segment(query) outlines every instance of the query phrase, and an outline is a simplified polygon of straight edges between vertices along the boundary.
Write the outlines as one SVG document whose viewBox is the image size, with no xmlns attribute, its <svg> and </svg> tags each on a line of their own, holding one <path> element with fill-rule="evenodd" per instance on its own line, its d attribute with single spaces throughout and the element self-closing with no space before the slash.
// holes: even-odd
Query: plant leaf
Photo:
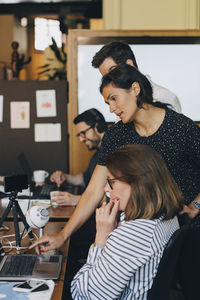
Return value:
<svg viewBox="0 0 200 300">
<path fill-rule="evenodd" d="M 38 75 L 40 75 L 48 72 L 52 70 L 50 68 L 45 70 L 44 70 L 40 72 L 38 72 Z"/>
<path fill-rule="evenodd" d="M 46 64 L 42 66 L 40 66 L 36 69 L 40 69 L 45 68 L 49 66 L 50 66 L 50 64 Z"/>
</svg>

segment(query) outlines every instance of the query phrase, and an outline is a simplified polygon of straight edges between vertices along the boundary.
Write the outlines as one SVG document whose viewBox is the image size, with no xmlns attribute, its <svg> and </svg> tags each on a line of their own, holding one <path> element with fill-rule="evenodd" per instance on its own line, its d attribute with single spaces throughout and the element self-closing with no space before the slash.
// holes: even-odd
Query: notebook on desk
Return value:
<svg viewBox="0 0 200 300">
<path fill-rule="evenodd" d="M 45 255 L 17 254 L 15 255 L 10 255 L 0 256 L 0 280 L 10 281 L 25 280 L 33 278 L 44 279 L 58 279 L 61 270 L 62 260 L 62 255 Z"/>
<path fill-rule="evenodd" d="M 53 191 L 59 190 L 62 191 L 67 191 L 73 194 L 76 194 L 77 187 L 72 185 L 67 184 L 66 182 L 64 183 L 58 188 L 56 184 L 51 182 L 47 183 L 46 182 L 44 186 L 35 186 L 33 180 L 32 181 L 33 175 L 33 171 L 30 165 L 24 152 L 23 152 L 18 155 L 18 160 L 23 171 L 27 174 L 29 183 L 31 187 L 31 192 L 32 190 L 33 194 L 31 198 L 36 199 L 50 199 L 50 192 Z"/>
</svg>

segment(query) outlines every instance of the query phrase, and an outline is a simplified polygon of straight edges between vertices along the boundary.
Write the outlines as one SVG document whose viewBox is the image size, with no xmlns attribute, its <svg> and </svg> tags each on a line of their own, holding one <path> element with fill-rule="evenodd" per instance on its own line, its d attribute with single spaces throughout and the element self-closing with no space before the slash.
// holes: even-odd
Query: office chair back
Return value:
<svg viewBox="0 0 200 300">
<path fill-rule="evenodd" d="M 184 300 L 200 300 L 200 282 L 199 278 L 200 270 L 200 257 L 199 259 L 200 251 L 200 226 L 195 225 L 191 225 L 184 238 L 180 255 L 178 266 L 178 274 L 179 282 L 181 286 L 182 292 L 184 296 Z"/>
<path fill-rule="evenodd" d="M 177 267 L 179 262 L 179 258 L 183 243 L 184 240 L 187 233 L 189 229 L 189 225 L 184 225 L 174 233 L 168 242 L 163 254 L 163 255 L 160 261 L 157 273 L 154 279 L 153 284 L 151 288 L 148 292 L 147 300 L 170 300 L 170 291 L 172 287 L 175 280 Z"/>
</svg>

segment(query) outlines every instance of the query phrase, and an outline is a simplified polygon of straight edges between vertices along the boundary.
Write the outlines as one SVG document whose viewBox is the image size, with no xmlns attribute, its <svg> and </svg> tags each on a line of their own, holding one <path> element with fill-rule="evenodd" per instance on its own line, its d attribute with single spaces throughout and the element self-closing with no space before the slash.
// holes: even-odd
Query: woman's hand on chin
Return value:
<svg viewBox="0 0 200 300">
<path fill-rule="evenodd" d="M 108 236 L 117 226 L 117 220 L 119 209 L 119 199 L 113 201 L 111 201 L 107 204 L 104 202 L 100 208 L 96 210 L 96 231 L 97 229 L 95 241 L 96 246 L 104 246 L 107 240 Z"/>
</svg>

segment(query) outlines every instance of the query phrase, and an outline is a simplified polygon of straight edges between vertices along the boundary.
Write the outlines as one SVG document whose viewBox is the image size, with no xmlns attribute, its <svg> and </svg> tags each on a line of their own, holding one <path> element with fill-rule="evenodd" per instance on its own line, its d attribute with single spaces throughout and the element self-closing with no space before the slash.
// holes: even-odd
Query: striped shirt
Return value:
<svg viewBox="0 0 200 300">
<path fill-rule="evenodd" d="M 171 236 L 179 227 L 177 217 L 163 222 L 162 218 L 153 220 L 139 219 L 128 221 L 123 221 L 115 230 L 111 232 L 107 240 L 106 244 L 103 248 L 91 246 L 88 255 L 87 262 L 79 271 L 74 278 L 71 285 L 72 298 L 75 300 L 86 299 L 91 299 L 108 300 L 112 299 L 141 300 L 147 299 L 147 292 L 151 287 L 161 258 L 166 244 Z"/>
</svg>

